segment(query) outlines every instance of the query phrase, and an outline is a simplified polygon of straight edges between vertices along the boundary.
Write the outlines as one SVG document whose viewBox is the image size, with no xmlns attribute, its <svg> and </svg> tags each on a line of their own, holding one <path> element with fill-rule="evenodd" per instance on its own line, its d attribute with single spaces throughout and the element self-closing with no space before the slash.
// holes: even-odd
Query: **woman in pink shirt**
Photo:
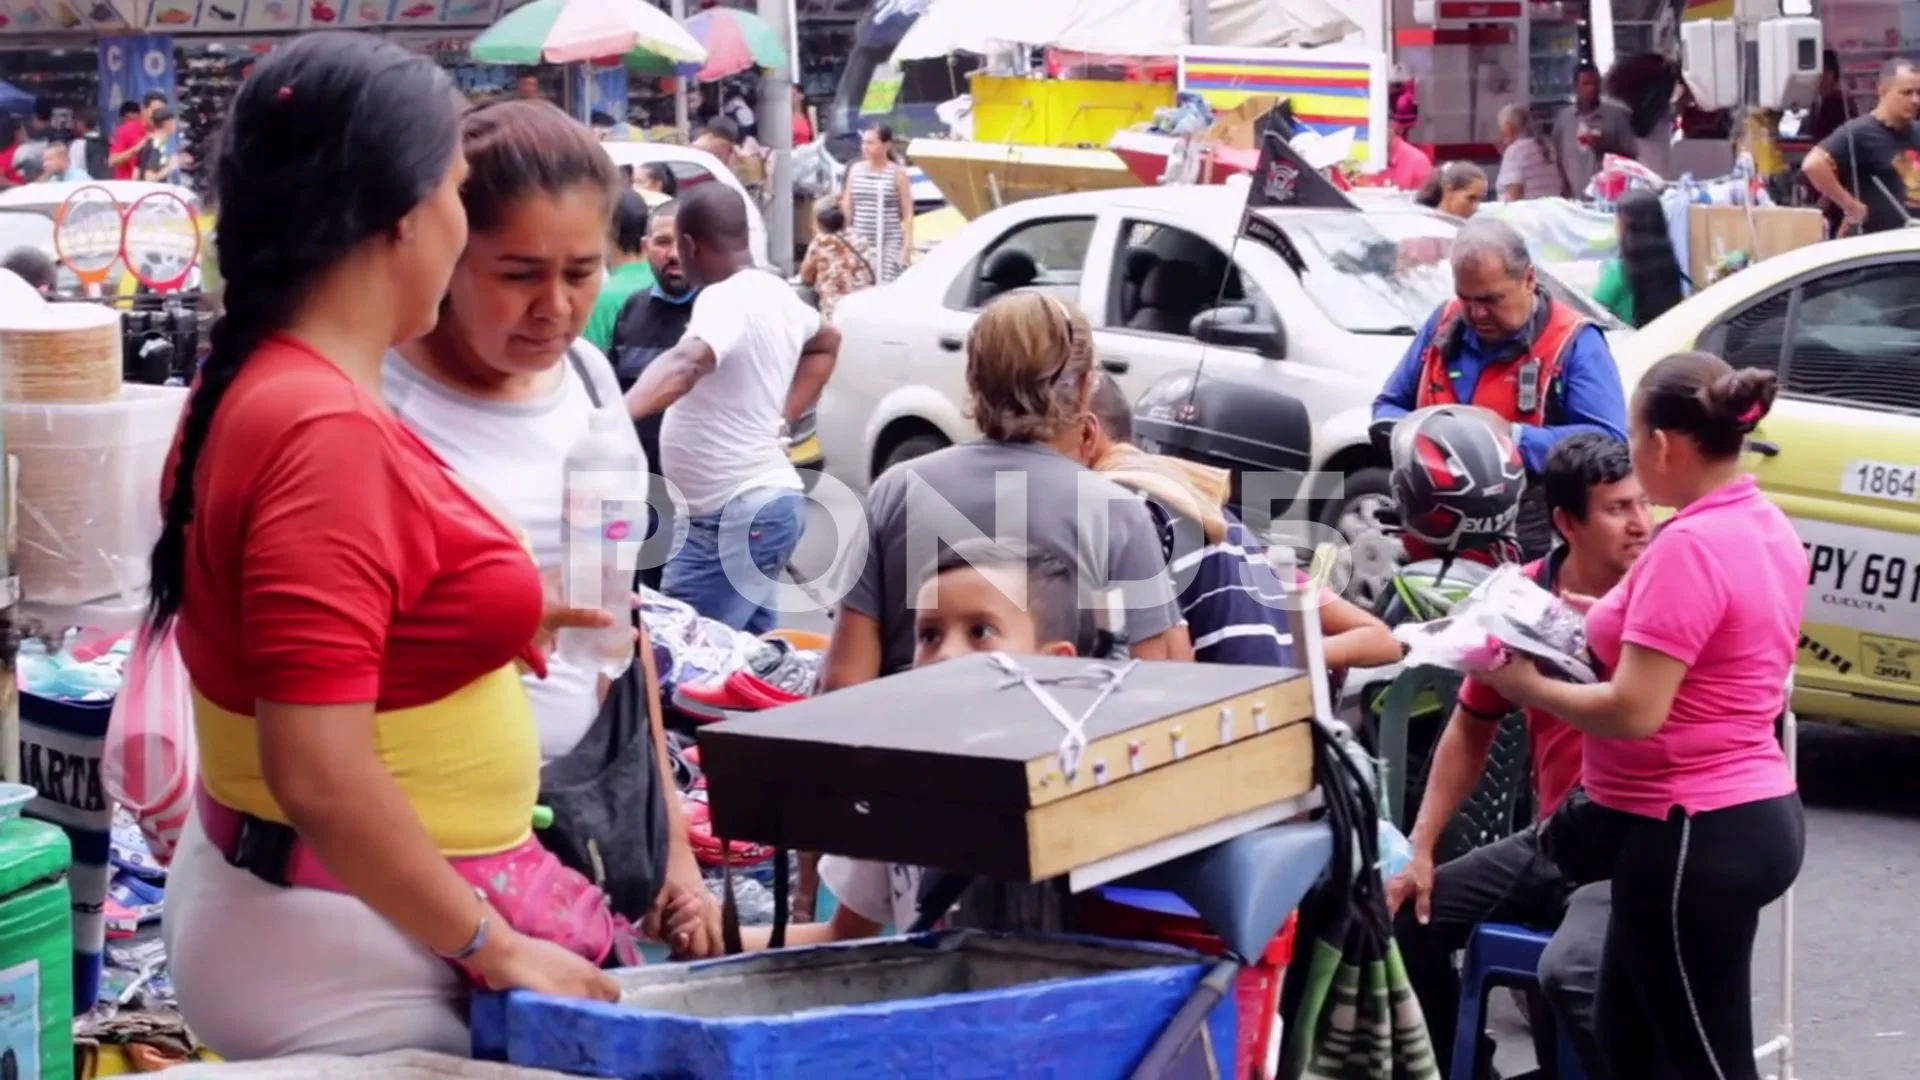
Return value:
<svg viewBox="0 0 1920 1080">
<path fill-rule="evenodd" d="M 1635 472 L 1651 501 L 1676 509 L 1622 582 L 1590 608 L 1587 623 L 1590 648 L 1610 681 L 1582 686 L 1553 680 L 1529 663 L 1511 663 L 1479 677 L 1517 704 L 1544 709 L 1586 732 L 1584 782 L 1591 804 L 1553 829 L 1555 854 L 1569 874 L 1612 879 L 1613 906 L 1596 1006 L 1598 1035 L 1615 1080 L 1668 1076 L 1714 1080 L 1757 1080 L 1751 1017 L 1751 956 L 1760 911 L 1794 883 L 1804 854 L 1804 813 L 1776 731 L 1796 655 L 1809 565 L 1790 521 L 1738 467 L 1746 438 L 1765 417 L 1777 391 L 1773 372 L 1734 369 L 1708 353 L 1670 355 L 1650 369 L 1633 397 L 1630 424 Z"/>
</svg>

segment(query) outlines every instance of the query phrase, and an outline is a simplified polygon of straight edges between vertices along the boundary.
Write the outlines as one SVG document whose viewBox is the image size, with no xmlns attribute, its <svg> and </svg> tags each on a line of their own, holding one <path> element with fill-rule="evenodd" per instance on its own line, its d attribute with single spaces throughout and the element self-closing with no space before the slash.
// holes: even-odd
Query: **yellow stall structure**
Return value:
<svg viewBox="0 0 1920 1080">
<path fill-rule="evenodd" d="M 1156 109 L 1172 106 L 1176 90 L 1171 84 L 1084 80 L 1041 79 L 974 74 L 971 79 L 973 138 L 976 142 L 1064 148 L 1105 148 L 1115 132 L 1152 121 Z"/>
</svg>

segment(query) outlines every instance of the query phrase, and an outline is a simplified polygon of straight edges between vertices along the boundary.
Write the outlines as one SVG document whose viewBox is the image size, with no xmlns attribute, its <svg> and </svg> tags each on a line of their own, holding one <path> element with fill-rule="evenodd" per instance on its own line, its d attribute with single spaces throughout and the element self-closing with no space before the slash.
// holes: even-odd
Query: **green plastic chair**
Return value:
<svg viewBox="0 0 1920 1080">
<path fill-rule="evenodd" d="M 1374 746 L 1382 815 L 1409 833 L 1422 800 L 1433 751 L 1457 700 L 1463 678 L 1459 673 L 1432 667 L 1404 668 L 1375 700 Z M 1489 753 L 1482 779 L 1443 836 L 1435 857 L 1442 862 L 1508 836 L 1531 824 L 1534 813 L 1530 750 L 1524 716 L 1517 710 L 1503 719 Z"/>
</svg>

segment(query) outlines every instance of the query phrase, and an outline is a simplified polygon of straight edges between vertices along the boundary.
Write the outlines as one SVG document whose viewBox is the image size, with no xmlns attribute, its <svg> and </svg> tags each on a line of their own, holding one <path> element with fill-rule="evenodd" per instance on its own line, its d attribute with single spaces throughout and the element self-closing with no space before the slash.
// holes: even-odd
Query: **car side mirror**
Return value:
<svg viewBox="0 0 1920 1080">
<path fill-rule="evenodd" d="M 1209 309 L 1194 317 L 1189 326 L 1190 336 L 1203 343 L 1253 352 L 1267 359 L 1277 360 L 1285 357 L 1285 333 L 1277 324 L 1259 319 L 1249 307 L 1235 305 Z"/>
</svg>

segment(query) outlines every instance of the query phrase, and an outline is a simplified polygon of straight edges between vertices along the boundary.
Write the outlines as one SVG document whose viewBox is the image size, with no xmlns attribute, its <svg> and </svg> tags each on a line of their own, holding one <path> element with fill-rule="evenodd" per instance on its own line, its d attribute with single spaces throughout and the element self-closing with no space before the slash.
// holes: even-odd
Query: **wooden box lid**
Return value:
<svg viewBox="0 0 1920 1080">
<path fill-rule="evenodd" d="M 1160 662 L 1135 662 L 1083 724 L 1086 743 L 1070 776 L 1061 752 L 1068 732 L 1029 687 L 983 654 L 907 672 L 796 704 L 702 728 L 699 736 L 716 837 L 991 874 L 1013 880 L 1039 880 L 1305 792 L 1312 784 L 1311 693 L 1305 674 L 1289 669 Z M 1085 677 L 1112 663 L 1072 658 L 1013 658 L 1072 717 L 1085 713 L 1102 691 L 1100 681 Z"/>
</svg>

